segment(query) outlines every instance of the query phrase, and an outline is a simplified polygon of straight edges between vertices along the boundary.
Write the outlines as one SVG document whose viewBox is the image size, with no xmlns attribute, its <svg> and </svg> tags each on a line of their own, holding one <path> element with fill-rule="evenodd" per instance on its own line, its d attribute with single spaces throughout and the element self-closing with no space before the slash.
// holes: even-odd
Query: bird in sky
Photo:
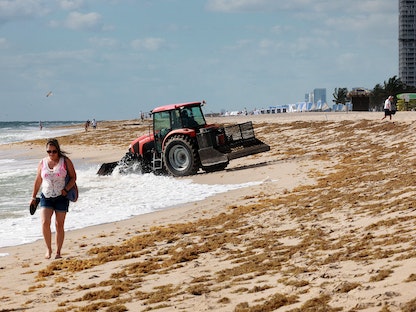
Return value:
<svg viewBox="0 0 416 312">
<path fill-rule="evenodd" d="M 49 91 L 46 95 L 46 97 L 48 97 L 52 95 L 52 91 Z"/>
</svg>

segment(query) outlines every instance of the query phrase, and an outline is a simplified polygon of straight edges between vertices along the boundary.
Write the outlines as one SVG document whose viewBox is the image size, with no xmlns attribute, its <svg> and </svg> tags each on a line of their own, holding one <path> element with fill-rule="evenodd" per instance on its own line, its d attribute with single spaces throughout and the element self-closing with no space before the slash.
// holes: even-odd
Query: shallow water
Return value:
<svg viewBox="0 0 416 312">
<path fill-rule="evenodd" d="M 71 126 L 81 124 L 81 122 L 73 121 L 51 121 L 42 123 L 42 131 L 39 127 L 39 122 L 17 122 L 0 122 L 0 145 L 5 144 L 30 140 L 40 139 L 52 137 L 58 137 L 76 131 L 82 131 L 81 126 L 79 130 L 72 128 L 61 128 L 59 127 Z"/>
<path fill-rule="evenodd" d="M 235 189 L 260 183 L 251 183 L 227 185 L 207 185 L 193 183 L 191 179 L 176 179 L 172 177 L 158 176 L 151 174 L 138 174 L 120 175 L 117 168 L 111 176 L 100 176 L 96 175 L 99 165 L 84 164 L 73 160 L 77 171 L 77 183 L 80 194 L 78 201 L 70 204 L 70 210 L 66 219 L 66 230 L 80 229 L 84 227 L 127 219 L 139 215 L 185 203 L 201 200 L 213 195 Z M 32 159 L 26 160 L 10 158 L 10 154 L 0 153 L 0 184 L 1 188 L 0 207 L 0 247 L 22 244 L 35 241 L 41 237 L 39 213 L 31 216 L 28 208 L 37 166 L 39 159 Z"/>
</svg>

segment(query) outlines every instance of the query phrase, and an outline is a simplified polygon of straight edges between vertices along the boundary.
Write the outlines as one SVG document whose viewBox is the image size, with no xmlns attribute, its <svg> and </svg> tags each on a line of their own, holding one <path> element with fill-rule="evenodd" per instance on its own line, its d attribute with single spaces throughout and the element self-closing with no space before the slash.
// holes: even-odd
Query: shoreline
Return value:
<svg viewBox="0 0 416 312">
<path fill-rule="evenodd" d="M 253 308 L 258 310 L 301 311 L 307 308 L 373 311 L 410 311 L 416 307 L 416 298 L 413 291 L 416 286 L 415 236 L 416 210 L 413 173 L 416 168 L 416 139 L 414 135 L 416 114 L 399 112 L 393 122 L 381 121 L 382 113 L 362 113 L 328 116 L 317 114 L 270 120 L 261 115 L 253 119 L 256 135 L 273 147 L 270 152 L 234 160 L 225 171 L 187 177 L 198 183 L 240 183 L 244 181 L 263 181 L 262 184 L 215 195 L 203 200 L 135 217 L 130 219 L 68 232 L 63 249 L 63 260 L 43 260 L 43 241 L 14 247 L 11 256 L 1 258 L 0 278 L 2 295 L 0 301 L 3 307 L 28 311 L 76 311 L 80 308 L 103 311 L 107 309 L 141 311 L 156 309 L 160 311 L 184 310 L 213 311 L 230 311 Z M 73 159 L 77 156 L 94 161 L 115 158 L 119 155 L 95 154 L 98 149 L 113 151 L 123 147 L 120 142 L 129 131 L 115 122 L 99 135 L 82 134 L 63 139 Z M 235 123 L 245 120 L 237 116 L 221 121 Z M 83 146 L 74 142 L 92 142 Z M 109 142 L 117 142 L 111 150 Z M 31 145 L 24 142 L 23 148 Z"/>
</svg>

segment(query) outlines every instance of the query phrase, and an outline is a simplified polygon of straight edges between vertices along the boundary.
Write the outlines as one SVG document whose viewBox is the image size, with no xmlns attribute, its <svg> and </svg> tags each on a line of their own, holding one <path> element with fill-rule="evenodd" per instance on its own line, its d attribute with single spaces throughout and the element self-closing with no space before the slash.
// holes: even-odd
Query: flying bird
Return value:
<svg viewBox="0 0 416 312">
<path fill-rule="evenodd" d="M 49 91 L 46 95 L 46 97 L 48 97 L 52 95 L 52 91 Z"/>
</svg>

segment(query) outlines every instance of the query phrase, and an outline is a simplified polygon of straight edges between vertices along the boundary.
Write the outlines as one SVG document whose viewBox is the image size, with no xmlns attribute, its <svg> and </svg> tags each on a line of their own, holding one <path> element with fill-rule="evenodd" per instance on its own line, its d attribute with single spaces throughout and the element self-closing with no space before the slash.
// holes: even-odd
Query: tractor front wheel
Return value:
<svg viewBox="0 0 416 312">
<path fill-rule="evenodd" d="M 184 136 L 174 136 L 169 139 L 166 145 L 164 152 L 164 163 L 166 168 L 168 172 L 174 176 L 186 176 L 196 174 L 199 168 L 199 159 L 196 147 L 191 138 Z"/>
</svg>

